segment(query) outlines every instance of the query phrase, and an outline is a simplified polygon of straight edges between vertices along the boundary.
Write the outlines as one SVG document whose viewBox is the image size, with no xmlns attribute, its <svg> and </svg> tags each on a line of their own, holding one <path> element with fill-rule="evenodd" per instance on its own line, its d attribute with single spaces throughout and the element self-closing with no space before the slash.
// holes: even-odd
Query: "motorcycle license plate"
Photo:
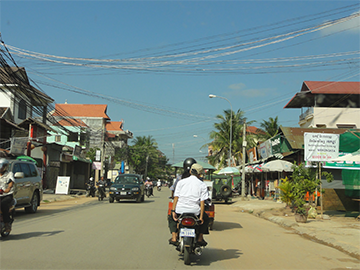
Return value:
<svg viewBox="0 0 360 270">
<path fill-rule="evenodd" d="M 121 195 L 127 195 L 127 192 L 121 192 Z"/>
<path fill-rule="evenodd" d="M 181 228 L 180 231 L 180 237 L 195 237 L 195 229 Z"/>
</svg>

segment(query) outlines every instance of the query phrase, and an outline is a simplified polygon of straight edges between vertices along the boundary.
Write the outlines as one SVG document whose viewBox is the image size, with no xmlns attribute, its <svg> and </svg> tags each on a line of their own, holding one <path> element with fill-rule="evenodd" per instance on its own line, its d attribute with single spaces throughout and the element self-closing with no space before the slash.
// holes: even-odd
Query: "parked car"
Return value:
<svg viewBox="0 0 360 270">
<path fill-rule="evenodd" d="M 29 161 L 11 160 L 10 159 L 9 170 L 13 172 L 15 180 L 15 188 L 14 197 L 17 201 L 16 208 L 25 208 L 25 211 L 29 213 L 35 213 L 40 205 L 43 195 L 42 181 L 36 166 L 33 162 Z"/>
<path fill-rule="evenodd" d="M 134 199 L 138 202 L 143 202 L 145 194 L 144 193 L 144 184 L 141 175 L 135 174 L 121 174 L 116 177 L 114 182 L 111 185 L 109 189 L 109 202 L 113 204 L 114 200 L 119 201 L 122 199 Z"/>
<path fill-rule="evenodd" d="M 213 183 L 212 195 L 212 199 L 220 201 L 224 200 L 227 204 L 230 199 L 231 201 L 232 193 L 232 177 L 230 176 L 222 175 L 218 175 L 212 174 L 214 175 L 210 175 L 210 179 Z"/>
</svg>

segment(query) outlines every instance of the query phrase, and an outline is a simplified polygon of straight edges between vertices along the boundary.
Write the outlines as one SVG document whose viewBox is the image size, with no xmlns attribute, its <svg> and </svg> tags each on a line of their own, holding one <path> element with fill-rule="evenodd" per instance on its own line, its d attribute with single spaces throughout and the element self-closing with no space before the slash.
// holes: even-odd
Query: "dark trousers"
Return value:
<svg viewBox="0 0 360 270">
<path fill-rule="evenodd" d="M 205 234 L 209 234 L 209 221 L 210 221 L 208 216 L 205 211 L 203 215 L 203 217 L 204 222 L 199 227 L 199 233 Z M 177 232 L 178 232 L 177 223 L 172 217 L 172 215 L 169 215 L 168 218 L 168 226 L 170 230 L 170 233 Z M 180 215 L 181 214 L 177 214 L 178 218 Z"/>
<path fill-rule="evenodd" d="M 1 199 L 0 205 L 3 218 L 4 223 L 9 223 L 11 221 L 10 216 L 9 208 L 10 208 L 13 198 L 13 194 L 9 194 L 11 195 L 8 195 L 0 197 Z"/>
</svg>

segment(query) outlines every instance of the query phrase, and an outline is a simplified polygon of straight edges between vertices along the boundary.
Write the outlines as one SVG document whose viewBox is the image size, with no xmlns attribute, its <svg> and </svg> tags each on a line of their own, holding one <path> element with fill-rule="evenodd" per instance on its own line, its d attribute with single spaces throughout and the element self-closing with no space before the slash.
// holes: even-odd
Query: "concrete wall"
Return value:
<svg viewBox="0 0 360 270">
<path fill-rule="evenodd" d="M 313 113 L 308 114 L 305 118 L 306 122 L 300 120 L 299 124 L 302 128 L 313 127 L 339 128 L 344 126 L 349 127 L 354 126 L 355 129 L 360 127 L 360 108 L 337 108 L 317 107 L 313 107 Z"/>
</svg>

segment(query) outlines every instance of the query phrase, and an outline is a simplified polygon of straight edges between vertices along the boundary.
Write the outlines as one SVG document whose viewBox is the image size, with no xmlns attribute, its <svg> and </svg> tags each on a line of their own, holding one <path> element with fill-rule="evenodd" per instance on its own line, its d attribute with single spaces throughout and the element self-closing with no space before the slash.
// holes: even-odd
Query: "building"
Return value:
<svg viewBox="0 0 360 270">
<path fill-rule="evenodd" d="M 360 128 L 360 82 L 342 82 L 320 81 L 304 81 L 300 91 L 288 102 L 284 108 L 301 108 L 301 113 L 299 117 L 299 126 L 303 128 L 313 127 L 324 128 Z"/>
</svg>

